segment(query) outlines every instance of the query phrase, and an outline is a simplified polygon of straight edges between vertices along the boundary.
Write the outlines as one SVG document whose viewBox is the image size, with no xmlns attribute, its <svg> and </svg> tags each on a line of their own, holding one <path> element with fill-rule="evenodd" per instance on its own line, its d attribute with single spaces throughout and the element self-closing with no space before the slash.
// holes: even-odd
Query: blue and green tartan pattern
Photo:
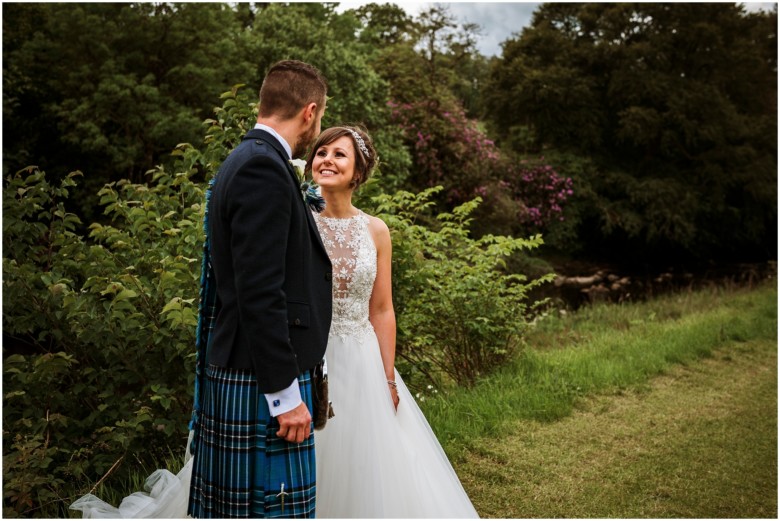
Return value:
<svg viewBox="0 0 780 521">
<path fill-rule="evenodd" d="M 268 518 L 272 517 L 311 518 L 315 515 L 316 473 L 314 435 L 300 444 L 289 443 L 275 435 L 279 428 L 278 420 L 270 416 L 266 400 L 257 387 L 256 377 L 251 370 L 228 369 L 209 365 L 206 371 L 203 388 L 204 407 L 200 412 L 200 432 L 194 453 L 188 514 L 195 518 Z M 311 410 L 312 403 L 310 370 L 299 377 L 301 396 Z"/>
<path fill-rule="evenodd" d="M 216 306 L 217 296 L 215 279 L 210 260 L 210 252 L 208 208 L 210 198 L 216 178 L 216 175 L 209 183 L 205 196 L 203 229 L 204 233 L 203 255 L 202 259 L 199 298 L 198 324 L 196 330 L 196 359 L 193 410 L 189 426 L 189 430 L 197 432 L 196 426 L 198 423 L 201 406 L 200 390 L 202 386 L 208 355 L 208 347 L 210 336 L 216 321 Z M 193 451 L 196 441 L 193 436 L 191 451 Z"/>
</svg>

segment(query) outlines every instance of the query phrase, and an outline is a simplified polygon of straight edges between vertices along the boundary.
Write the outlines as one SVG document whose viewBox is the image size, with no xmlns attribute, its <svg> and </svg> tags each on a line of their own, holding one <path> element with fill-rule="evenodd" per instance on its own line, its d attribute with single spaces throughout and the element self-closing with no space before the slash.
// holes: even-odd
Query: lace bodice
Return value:
<svg viewBox="0 0 780 521">
<path fill-rule="evenodd" d="M 330 218 L 313 213 L 322 239 L 333 267 L 333 311 L 331 333 L 344 337 L 349 336 L 360 336 L 374 331 L 369 321 L 369 303 L 377 271 L 376 249 L 368 227 L 369 217 L 360 211 L 356 216 L 349 218 Z"/>
</svg>

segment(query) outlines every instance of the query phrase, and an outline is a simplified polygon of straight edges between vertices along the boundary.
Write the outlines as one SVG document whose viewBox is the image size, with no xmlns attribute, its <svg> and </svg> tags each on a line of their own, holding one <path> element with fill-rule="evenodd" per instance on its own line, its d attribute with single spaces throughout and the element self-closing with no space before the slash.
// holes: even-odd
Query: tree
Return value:
<svg viewBox="0 0 780 521">
<path fill-rule="evenodd" d="M 256 57 L 255 83 L 259 84 L 270 65 L 279 60 L 293 58 L 315 64 L 328 79 L 328 102 L 322 128 L 343 124 L 358 123 L 364 125 L 372 135 L 380 157 L 379 178 L 390 190 L 407 178 L 410 161 L 408 153 L 398 146 L 401 140 L 399 130 L 387 124 L 390 116 L 387 106 L 389 85 L 368 62 L 369 46 L 354 37 L 360 26 L 359 20 L 349 11 L 339 15 L 332 4 L 269 4 L 261 8 L 249 33 L 250 55 Z M 272 33 L 275 38 L 267 38 Z"/>
<path fill-rule="evenodd" d="M 200 122 L 207 116 L 215 101 L 213 95 L 248 76 L 246 53 L 241 46 L 241 32 L 235 12 L 223 4 L 160 4 L 12 4 L 5 8 L 4 27 L 12 23 L 33 28 L 29 31 L 4 31 L 4 122 L 7 129 L 17 128 L 21 131 L 5 133 L 3 145 L 7 169 L 22 168 L 33 158 L 54 175 L 80 168 L 99 183 L 124 178 L 138 181 L 178 143 L 198 139 Z"/>
<path fill-rule="evenodd" d="M 412 18 L 401 8 L 394 4 L 383 4 L 371 3 L 354 10 L 354 14 L 361 23 L 359 34 L 360 41 L 376 49 L 411 41 L 413 37 L 413 30 L 414 26 Z"/>
<path fill-rule="evenodd" d="M 729 4 L 543 4 L 535 14 L 531 27 L 505 43 L 502 58 L 494 63 L 486 92 L 491 122 L 505 144 L 521 152 L 536 152 L 549 147 L 546 157 L 559 152 L 593 160 L 576 180 L 581 194 L 590 193 L 589 199 L 580 199 L 582 237 L 611 248 L 617 258 L 628 255 L 661 261 L 688 258 L 774 256 L 776 229 L 776 12 L 747 14 L 741 6 Z"/>
<path fill-rule="evenodd" d="M 4 121 L 7 130 L 3 144 L 6 174 L 35 162 L 51 176 L 60 177 L 77 168 L 84 172 L 85 198 L 79 198 L 81 214 L 90 218 L 96 205 L 92 195 L 103 183 L 124 178 L 137 182 L 150 181 L 146 173 L 159 164 L 171 165 L 170 150 L 180 143 L 196 143 L 201 139 L 199 122 L 211 116 L 217 93 L 237 84 L 247 84 L 257 92 L 269 66 L 280 59 L 300 59 L 317 65 L 329 79 L 329 101 L 324 124 L 364 123 L 373 134 L 381 156 L 384 179 L 391 187 L 407 177 L 410 156 L 399 146 L 400 136 L 387 122 L 388 85 L 373 69 L 366 58 L 372 51 L 367 43 L 354 40 L 361 24 L 352 13 L 338 14 L 333 4 L 197 4 L 12 4 L 4 12 Z"/>
</svg>

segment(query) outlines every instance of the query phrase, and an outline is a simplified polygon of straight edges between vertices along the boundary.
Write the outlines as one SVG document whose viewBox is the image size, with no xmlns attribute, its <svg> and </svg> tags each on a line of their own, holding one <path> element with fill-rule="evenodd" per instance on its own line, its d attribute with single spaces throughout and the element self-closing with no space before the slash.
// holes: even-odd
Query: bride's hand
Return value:
<svg viewBox="0 0 780 521">
<path fill-rule="evenodd" d="M 388 385 L 395 410 L 397 411 L 400 399 L 399 399 L 396 382 L 388 380 Z"/>
</svg>

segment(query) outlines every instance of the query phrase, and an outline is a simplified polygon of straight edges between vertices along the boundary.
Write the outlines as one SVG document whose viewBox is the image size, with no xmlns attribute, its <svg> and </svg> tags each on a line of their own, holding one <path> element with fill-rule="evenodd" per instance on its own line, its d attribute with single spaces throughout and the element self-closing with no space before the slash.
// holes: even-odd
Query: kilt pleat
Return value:
<svg viewBox="0 0 780 521">
<path fill-rule="evenodd" d="M 314 517 L 316 489 L 315 483 L 316 473 L 314 445 L 314 435 L 300 444 L 289 443 L 275 435 L 279 425 L 277 419 L 270 416 L 266 400 L 258 390 L 255 374 L 251 371 L 222 368 L 210 365 L 206 369 L 203 393 L 203 406 L 195 434 L 195 446 L 188 514 L 196 518 L 259 518 L 276 517 L 307 518 Z M 301 396 L 311 411 L 312 406 L 310 371 L 299 377 Z"/>
</svg>

